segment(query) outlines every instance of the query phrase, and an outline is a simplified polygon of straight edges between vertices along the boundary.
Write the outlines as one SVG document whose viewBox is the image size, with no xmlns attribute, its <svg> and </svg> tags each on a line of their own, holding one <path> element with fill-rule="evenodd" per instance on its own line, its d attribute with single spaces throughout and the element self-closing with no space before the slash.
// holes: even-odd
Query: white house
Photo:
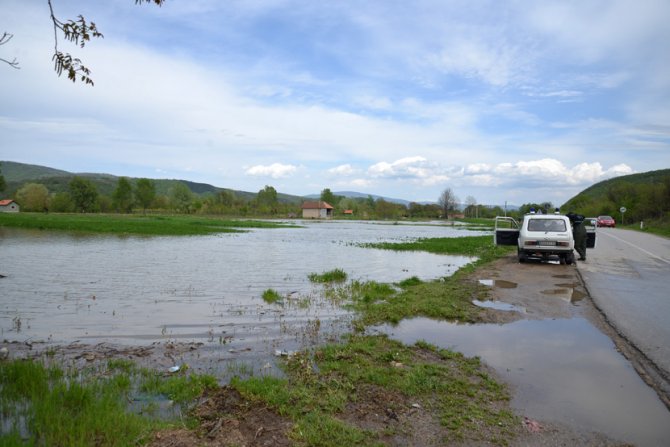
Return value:
<svg viewBox="0 0 670 447">
<path fill-rule="evenodd" d="M 302 206 L 302 212 L 303 218 L 308 219 L 328 219 L 332 218 L 333 214 L 334 207 L 326 202 L 322 201 L 305 201 Z"/>
<path fill-rule="evenodd" d="M 7 200 L 0 200 L 0 212 L 19 212 L 20 210 L 19 204 L 10 199 L 5 199 Z"/>
</svg>

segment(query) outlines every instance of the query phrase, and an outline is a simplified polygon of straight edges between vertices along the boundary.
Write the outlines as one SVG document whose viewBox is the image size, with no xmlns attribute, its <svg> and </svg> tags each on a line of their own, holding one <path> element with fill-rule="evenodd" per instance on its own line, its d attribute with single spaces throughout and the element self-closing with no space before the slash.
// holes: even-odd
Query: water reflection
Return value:
<svg viewBox="0 0 670 447">
<path fill-rule="evenodd" d="M 385 326 L 378 329 L 405 343 L 411 344 L 421 339 L 441 347 L 454 349 L 469 356 L 479 356 L 513 385 L 515 393 L 512 405 L 531 417 L 564 422 L 576 427 L 606 433 L 612 437 L 643 446 L 664 446 L 670 437 L 670 414 L 655 394 L 640 378 L 623 356 L 617 352 L 611 340 L 597 330 L 587 321 L 580 318 L 548 320 L 523 320 L 503 325 L 465 325 L 417 318 L 404 321 L 396 327 Z"/>
</svg>

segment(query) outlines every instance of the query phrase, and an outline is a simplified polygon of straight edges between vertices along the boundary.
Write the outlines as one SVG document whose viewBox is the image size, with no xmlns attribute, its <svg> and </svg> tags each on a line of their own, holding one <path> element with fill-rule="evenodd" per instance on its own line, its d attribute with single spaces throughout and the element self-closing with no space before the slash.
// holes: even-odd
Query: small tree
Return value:
<svg viewBox="0 0 670 447">
<path fill-rule="evenodd" d="M 73 205 L 70 194 L 67 192 L 60 192 L 55 194 L 50 198 L 49 203 L 49 207 L 51 211 L 56 212 L 72 212 L 74 208 Z"/>
<path fill-rule="evenodd" d="M 135 193 L 135 197 L 138 203 L 142 208 L 145 215 L 147 209 L 153 202 L 156 196 L 156 191 L 154 182 L 151 179 L 142 178 L 137 181 Z"/>
<path fill-rule="evenodd" d="M 458 201 L 458 199 L 455 194 L 451 188 L 446 188 L 440 195 L 438 199 L 438 203 L 442 211 L 444 218 L 448 220 L 449 212 L 455 211 Z"/>
<path fill-rule="evenodd" d="M 276 189 L 272 186 L 266 185 L 263 189 L 259 191 L 257 195 L 256 200 L 261 211 L 264 209 L 269 211 L 274 215 L 277 211 L 277 204 L 278 202 Z"/>
<path fill-rule="evenodd" d="M 179 182 L 172 189 L 170 197 L 173 208 L 179 212 L 189 214 L 191 210 L 193 195 L 191 191 L 185 183 Z"/>
<path fill-rule="evenodd" d="M 332 205 L 335 205 L 335 197 L 334 195 L 329 188 L 325 188 L 325 189 L 321 191 L 320 198 L 320 200 L 328 203 Z"/>
<path fill-rule="evenodd" d="M 477 201 L 474 196 L 470 195 L 466 197 L 466 202 L 465 215 L 471 217 L 478 217 L 477 214 Z"/>
<path fill-rule="evenodd" d="M 44 185 L 35 183 L 28 183 L 23 186 L 17 191 L 16 196 L 17 201 L 25 211 L 42 211 L 48 209 L 48 202 L 49 194 L 47 189 Z"/>
<path fill-rule="evenodd" d="M 132 195 L 132 187 L 127 177 L 120 177 L 118 180 L 116 189 L 113 193 L 112 198 L 113 207 L 119 212 L 131 213 L 132 209 L 133 200 Z"/>
<path fill-rule="evenodd" d="M 69 190 L 73 203 L 75 211 L 84 213 L 94 211 L 97 204 L 98 193 L 97 189 L 91 180 L 76 176 L 69 182 Z"/>
</svg>

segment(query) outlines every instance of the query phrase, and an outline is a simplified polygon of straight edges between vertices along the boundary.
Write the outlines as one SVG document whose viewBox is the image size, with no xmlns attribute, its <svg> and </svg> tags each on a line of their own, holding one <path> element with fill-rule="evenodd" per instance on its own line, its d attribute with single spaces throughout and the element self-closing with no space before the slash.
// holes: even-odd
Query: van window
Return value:
<svg viewBox="0 0 670 447">
<path fill-rule="evenodd" d="M 563 232 L 567 231 L 566 225 L 564 219 L 533 219 L 531 218 L 528 223 L 528 231 L 547 232 Z"/>
</svg>

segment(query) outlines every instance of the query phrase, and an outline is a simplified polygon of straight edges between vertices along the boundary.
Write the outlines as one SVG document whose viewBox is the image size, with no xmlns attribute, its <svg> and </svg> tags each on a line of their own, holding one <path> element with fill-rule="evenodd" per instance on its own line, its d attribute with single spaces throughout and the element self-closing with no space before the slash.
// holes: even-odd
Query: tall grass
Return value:
<svg viewBox="0 0 670 447">
<path fill-rule="evenodd" d="M 196 398 L 207 388 L 216 387 L 216 380 L 210 376 L 186 375 L 178 374 L 167 377 L 148 370 L 141 370 L 126 362 L 111 362 L 103 370 L 84 373 L 74 371 L 66 372 L 57 367 L 47 367 L 36 361 L 24 360 L 0 361 L 0 426 L 4 431 L 0 436 L 0 445 L 91 446 L 123 446 L 136 445 L 164 423 L 129 410 L 129 403 L 138 392 L 148 394 L 146 407 L 141 410 L 150 410 L 152 400 L 169 398 L 179 404 L 184 404 Z"/>
</svg>

